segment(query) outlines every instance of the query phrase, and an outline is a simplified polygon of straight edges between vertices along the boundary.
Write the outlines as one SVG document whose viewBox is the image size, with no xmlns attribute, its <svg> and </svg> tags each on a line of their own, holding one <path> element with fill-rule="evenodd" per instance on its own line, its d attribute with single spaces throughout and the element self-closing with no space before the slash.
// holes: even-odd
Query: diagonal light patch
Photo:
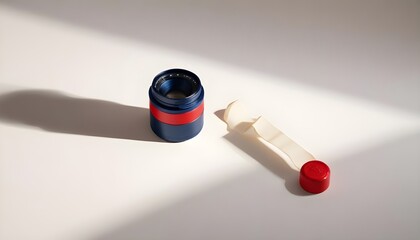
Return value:
<svg viewBox="0 0 420 240">
<path fill-rule="evenodd" d="M 232 96 L 231 100 L 239 99 L 249 105 L 253 116 L 263 116 L 319 158 L 332 160 L 387 141 L 407 135 L 420 129 L 420 115 L 415 113 L 359 98 L 322 89 L 300 84 L 291 80 L 273 77 L 252 72 L 246 72 L 242 70 L 238 70 L 227 78 L 231 80 L 236 76 L 240 81 L 233 83 L 223 95 L 227 94 Z M 225 81 L 225 85 L 230 84 Z"/>
</svg>

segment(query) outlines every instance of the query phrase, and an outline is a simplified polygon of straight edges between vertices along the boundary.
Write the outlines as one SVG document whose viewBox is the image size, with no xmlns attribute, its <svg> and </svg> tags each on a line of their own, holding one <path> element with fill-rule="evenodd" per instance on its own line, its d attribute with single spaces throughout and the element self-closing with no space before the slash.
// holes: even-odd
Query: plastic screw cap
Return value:
<svg viewBox="0 0 420 240">
<path fill-rule="evenodd" d="M 302 188 L 307 192 L 316 194 L 320 193 L 324 191 L 329 187 L 330 179 L 330 169 L 327 164 L 321 161 L 317 160 L 312 160 L 305 163 L 302 167 L 300 171 L 300 176 L 299 181 Z"/>
</svg>

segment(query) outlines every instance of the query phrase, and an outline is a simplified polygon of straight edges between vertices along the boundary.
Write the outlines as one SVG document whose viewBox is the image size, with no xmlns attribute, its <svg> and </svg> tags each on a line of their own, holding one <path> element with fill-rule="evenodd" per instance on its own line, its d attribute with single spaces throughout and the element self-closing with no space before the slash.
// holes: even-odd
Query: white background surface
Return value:
<svg viewBox="0 0 420 240">
<path fill-rule="evenodd" d="M 217 2 L 105 1 L 28 1 L 0 1 L 0 239 L 93 239 L 97 240 L 128 239 L 418 239 L 420 232 L 419 186 L 420 134 L 420 6 L 419 1 L 278 1 L 274 2 L 226 1 Z M 178 144 L 161 142 L 148 128 L 148 89 L 154 76 L 161 71 L 174 67 L 186 68 L 200 76 L 206 92 L 205 127 L 196 138 Z M 257 115 L 262 115 L 332 168 L 331 188 L 319 195 L 306 195 L 297 184 L 297 174 L 273 152 L 229 132 L 215 113 L 239 98 Z"/>
</svg>

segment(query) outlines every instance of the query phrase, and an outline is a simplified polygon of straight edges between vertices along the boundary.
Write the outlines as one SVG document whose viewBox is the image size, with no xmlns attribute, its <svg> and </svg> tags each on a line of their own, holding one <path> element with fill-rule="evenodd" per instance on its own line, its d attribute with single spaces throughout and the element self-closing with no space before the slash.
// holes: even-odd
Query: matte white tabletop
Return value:
<svg viewBox="0 0 420 240">
<path fill-rule="evenodd" d="M 27 239 L 35 240 L 80 239 L 98 240 L 151 239 L 213 240 L 218 239 L 419 239 L 420 223 L 420 5 L 418 1 L 272 1 L 205 1 L 36 1 L 0 1 L 0 239 L 14 240 Z M 183 143 L 165 143 L 155 136 L 149 128 L 148 89 L 154 76 L 164 70 L 175 67 L 189 69 L 201 78 L 205 91 L 205 126 L 197 137 Z M 256 115 L 263 116 L 297 142 L 331 167 L 331 187 L 326 192 L 316 195 L 304 194 L 297 182 L 298 173 L 273 151 L 228 131 L 220 116 L 221 110 L 238 98 Z"/>
</svg>

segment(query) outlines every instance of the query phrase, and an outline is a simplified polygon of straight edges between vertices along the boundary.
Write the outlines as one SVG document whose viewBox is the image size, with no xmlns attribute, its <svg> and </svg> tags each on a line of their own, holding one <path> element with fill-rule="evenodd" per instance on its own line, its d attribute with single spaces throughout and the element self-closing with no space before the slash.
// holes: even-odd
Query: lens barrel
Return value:
<svg viewBox="0 0 420 240">
<path fill-rule="evenodd" d="M 149 90 L 150 106 L 150 124 L 152 129 L 156 135 L 165 140 L 171 142 L 179 142 L 187 140 L 197 135 L 201 130 L 203 126 L 204 98 L 204 90 L 197 75 L 189 71 L 182 69 L 172 69 L 159 73 L 153 80 L 152 85 Z"/>
</svg>

